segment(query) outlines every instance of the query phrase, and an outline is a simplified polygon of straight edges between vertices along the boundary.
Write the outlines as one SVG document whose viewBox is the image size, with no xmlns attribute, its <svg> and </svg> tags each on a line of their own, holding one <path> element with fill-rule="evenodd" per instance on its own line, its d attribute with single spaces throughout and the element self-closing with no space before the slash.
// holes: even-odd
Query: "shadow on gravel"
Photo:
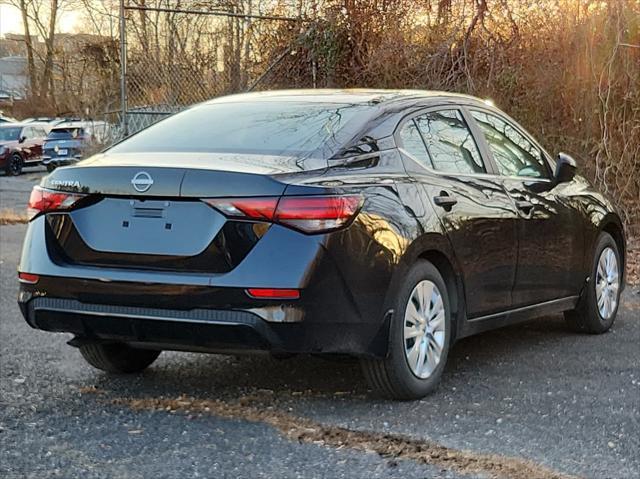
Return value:
<svg viewBox="0 0 640 479">
<path fill-rule="evenodd" d="M 348 358 L 323 358 L 314 356 L 300 355 L 285 359 L 276 359 L 267 354 L 255 356 L 230 356 L 164 352 L 153 366 L 143 374 L 131 376 L 100 375 L 94 385 L 99 389 L 118 394 L 135 391 L 135 395 L 170 396 L 185 394 L 198 397 L 228 399 L 257 390 L 267 390 L 276 397 L 284 398 L 294 396 L 340 396 L 345 400 L 355 401 L 372 400 L 371 394 L 364 380 L 357 360 Z M 458 342 L 450 353 L 447 367 L 443 377 L 443 388 L 449 388 L 477 381 L 483 370 L 497 367 L 506 360 L 517 361 L 535 349 L 555 346 L 576 335 L 566 329 L 561 317 L 553 316 L 464 339 Z"/>
</svg>

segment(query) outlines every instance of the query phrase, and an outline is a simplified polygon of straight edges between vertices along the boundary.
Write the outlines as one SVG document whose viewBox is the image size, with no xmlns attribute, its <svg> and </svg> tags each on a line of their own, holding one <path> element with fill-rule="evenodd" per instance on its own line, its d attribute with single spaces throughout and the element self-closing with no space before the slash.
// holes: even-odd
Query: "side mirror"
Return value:
<svg viewBox="0 0 640 479">
<path fill-rule="evenodd" d="M 24 136 L 22 136 L 18 139 L 18 143 L 24 143 L 25 139 L 26 141 L 26 136 L 22 135 Z"/>
<path fill-rule="evenodd" d="M 576 161 L 570 156 L 564 153 L 559 153 L 557 161 L 556 166 L 554 177 L 556 183 L 570 182 L 575 176 L 577 167 Z"/>
</svg>

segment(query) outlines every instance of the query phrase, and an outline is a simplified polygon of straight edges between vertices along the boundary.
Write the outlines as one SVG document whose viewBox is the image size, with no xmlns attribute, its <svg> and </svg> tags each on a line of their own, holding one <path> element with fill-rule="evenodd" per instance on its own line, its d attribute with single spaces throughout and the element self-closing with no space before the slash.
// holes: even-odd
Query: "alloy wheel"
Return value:
<svg viewBox="0 0 640 479">
<path fill-rule="evenodd" d="M 422 280 L 415 286 L 409 298 L 405 312 L 404 325 L 404 335 L 405 357 L 414 375 L 421 379 L 425 379 L 431 376 L 440 362 L 445 342 L 445 308 L 442 296 L 437 286 L 429 280 Z"/>
<path fill-rule="evenodd" d="M 595 288 L 598 310 L 601 318 L 606 321 L 614 314 L 617 304 L 620 279 L 617 258 L 615 253 L 611 247 L 605 247 L 602 251 L 598 260 L 596 274 Z"/>
</svg>

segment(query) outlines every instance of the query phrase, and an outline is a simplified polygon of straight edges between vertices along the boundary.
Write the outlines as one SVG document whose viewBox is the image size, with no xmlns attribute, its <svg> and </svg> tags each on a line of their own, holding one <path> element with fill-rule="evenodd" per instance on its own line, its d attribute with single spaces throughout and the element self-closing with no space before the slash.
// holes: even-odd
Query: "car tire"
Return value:
<svg viewBox="0 0 640 479">
<path fill-rule="evenodd" d="M 140 372 L 145 369 L 155 361 L 159 355 L 161 351 L 135 348 L 125 344 L 113 343 L 94 343 L 83 345 L 79 347 L 81 353 L 84 359 L 92 366 L 98 369 L 111 373 L 123 374 Z"/>
<path fill-rule="evenodd" d="M 47 172 L 52 173 L 56 168 L 55 164 L 51 163 L 48 163 L 46 166 Z"/>
<path fill-rule="evenodd" d="M 611 235 L 605 232 L 601 232 L 596 243 L 590 276 L 590 280 L 586 286 L 576 308 L 564 313 L 565 320 L 574 331 L 595 334 L 602 334 L 610 329 L 615 319 L 619 305 L 622 282 L 622 273 L 620 255 L 617 244 Z"/>
<path fill-rule="evenodd" d="M 388 356 L 383 359 L 361 359 L 362 369 L 368 383 L 375 393 L 391 399 L 408 400 L 419 399 L 434 391 L 439 383 L 447 359 L 452 333 L 452 325 L 449 295 L 444 279 L 436 267 L 428 261 L 420 261 L 409 270 L 398 291 L 390 327 Z M 428 301 L 424 299 L 429 295 L 430 290 L 431 295 Z M 439 357 L 436 353 L 436 347 L 440 352 Z M 416 312 L 420 313 L 416 321 Z M 420 303 L 421 293 L 423 298 Z"/>
<path fill-rule="evenodd" d="M 22 157 L 19 154 L 15 153 L 9 159 L 6 165 L 5 170 L 7 175 L 14 176 L 19 176 L 21 173 L 24 165 Z"/>
</svg>

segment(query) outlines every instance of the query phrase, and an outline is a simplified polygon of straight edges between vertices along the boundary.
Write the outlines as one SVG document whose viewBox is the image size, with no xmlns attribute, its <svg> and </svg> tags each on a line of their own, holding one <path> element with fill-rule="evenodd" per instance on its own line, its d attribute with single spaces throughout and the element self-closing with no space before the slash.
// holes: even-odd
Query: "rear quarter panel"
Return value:
<svg viewBox="0 0 640 479">
<path fill-rule="evenodd" d="M 348 292 L 351 304 L 361 321 L 379 323 L 392 306 L 397 288 L 409 267 L 426 251 L 435 249 L 450 255 L 450 245 L 429 205 L 425 203 L 420 185 L 398 169 L 386 168 L 383 163 L 380 168 L 370 168 L 353 171 L 330 170 L 314 182 L 318 186 L 329 185 L 353 192 L 358 191 L 363 195 L 364 200 L 362 208 L 354 222 L 346 229 L 328 236 L 324 244 L 326 260 L 332 262 L 340 276 L 340 283 L 332 286 Z M 386 152 L 388 162 L 400 161 L 397 151 Z"/>
</svg>

